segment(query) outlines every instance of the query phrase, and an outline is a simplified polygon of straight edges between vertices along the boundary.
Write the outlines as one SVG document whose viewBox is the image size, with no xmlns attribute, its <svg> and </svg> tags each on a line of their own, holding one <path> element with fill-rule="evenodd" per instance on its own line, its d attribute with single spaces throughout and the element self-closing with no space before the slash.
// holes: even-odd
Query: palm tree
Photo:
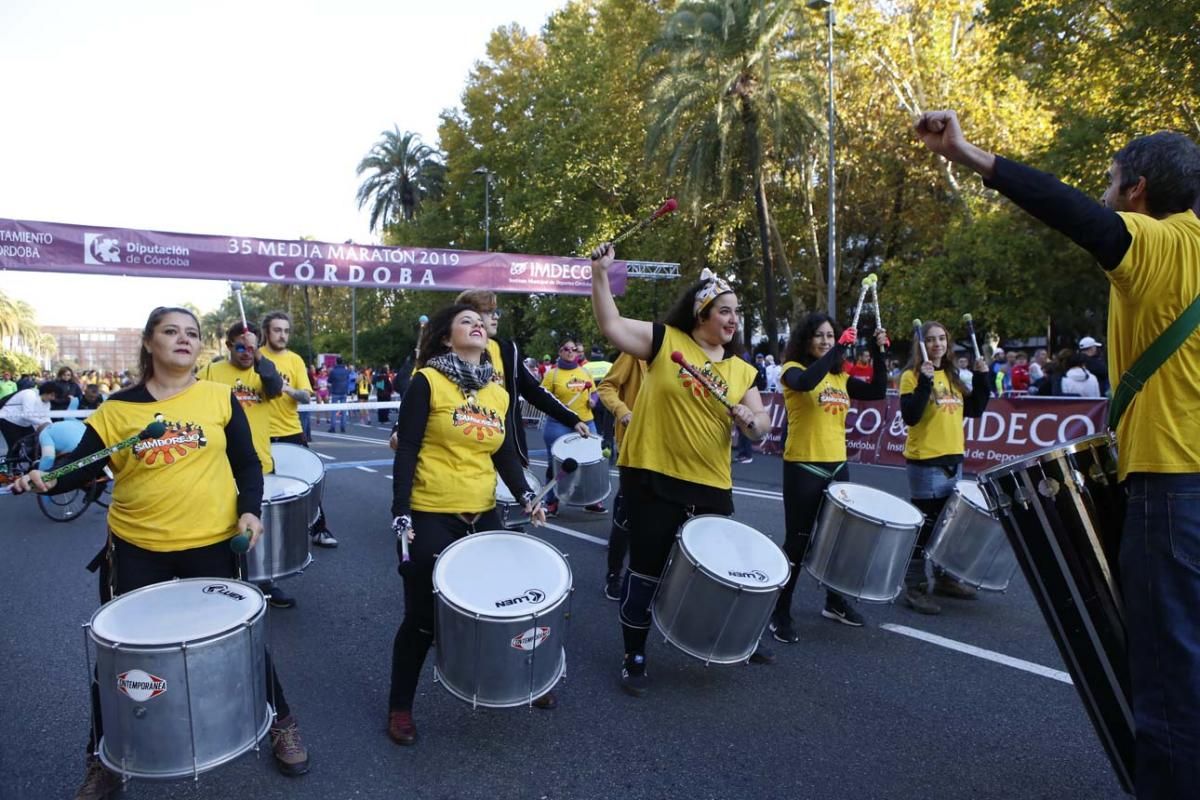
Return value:
<svg viewBox="0 0 1200 800">
<path fill-rule="evenodd" d="M 418 135 L 411 132 L 401 133 L 397 127 L 390 131 L 383 131 L 381 140 L 374 145 L 369 153 L 358 165 L 356 175 L 372 172 L 359 188 L 357 194 L 358 205 L 360 209 L 370 203 L 371 207 L 369 224 L 372 231 L 397 221 L 411 222 L 419 212 L 422 200 L 440 196 L 446 171 L 437 150 L 422 143 Z"/>
<path fill-rule="evenodd" d="M 32 306 L 25 301 L 12 299 L 0 293 L 0 340 L 6 342 L 6 348 L 21 352 L 29 352 L 37 341 L 41 333 L 36 323 L 36 313 Z"/>
<path fill-rule="evenodd" d="M 795 25 L 794 2 L 775 0 L 699 0 L 682 4 L 667 21 L 662 32 L 644 53 L 644 61 L 664 60 L 652 83 L 650 106 L 653 116 L 647 139 L 649 157 L 666 155 L 669 175 L 681 177 L 681 193 L 694 209 L 708 200 L 744 197 L 747 188 L 753 193 L 758 238 L 761 252 L 765 303 L 764 324 L 772 353 L 777 349 L 778 329 L 774 268 L 776 258 L 786 274 L 790 272 L 783 253 L 773 245 L 774 232 L 767 195 L 765 139 L 806 141 L 817 128 L 806 111 L 784 102 L 772 86 L 773 64 L 786 55 L 789 38 L 804 27 Z"/>
</svg>

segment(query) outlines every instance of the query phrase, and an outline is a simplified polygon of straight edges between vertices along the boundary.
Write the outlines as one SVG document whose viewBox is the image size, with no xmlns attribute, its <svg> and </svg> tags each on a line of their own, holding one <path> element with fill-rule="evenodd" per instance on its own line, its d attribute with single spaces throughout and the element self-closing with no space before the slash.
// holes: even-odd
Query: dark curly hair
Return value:
<svg viewBox="0 0 1200 800">
<path fill-rule="evenodd" d="M 720 297 L 725 295 L 719 295 L 696 315 L 693 310 L 696 294 L 709 282 L 705 280 L 698 280 L 684 289 L 661 319 L 662 323 L 678 329 L 688 335 L 702 322 L 708 320 Z M 740 352 L 742 348 L 741 328 L 739 324 L 739 329 L 730 341 L 724 347 L 724 356 L 728 358 Z"/>
<path fill-rule="evenodd" d="M 782 356 L 784 363 L 791 362 L 796 362 L 806 366 L 816 360 L 810 353 L 810 344 L 818 329 L 827 321 L 837 336 L 838 324 L 828 313 L 821 311 L 815 311 L 807 314 L 797 320 Z M 831 374 L 840 374 L 844 368 L 844 357 L 838 359 L 830 370 Z"/>
<path fill-rule="evenodd" d="M 423 368 L 430 359 L 449 352 L 451 348 L 443 342 L 449 337 L 454 319 L 461 313 L 467 311 L 477 313 L 475 306 L 465 303 L 456 303 L 432 313 L 418 344 L 417 368 Z M 486 360 L 488 358 L 486 350 L 482 357 Z"/>
</svg>

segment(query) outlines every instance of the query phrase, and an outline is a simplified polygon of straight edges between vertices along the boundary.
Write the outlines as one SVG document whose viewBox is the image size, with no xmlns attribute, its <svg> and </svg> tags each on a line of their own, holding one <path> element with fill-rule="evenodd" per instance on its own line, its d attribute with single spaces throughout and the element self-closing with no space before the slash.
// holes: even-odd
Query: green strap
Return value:
<svg viewBox="0 0 1200 800">
<path fill-rule="evenodd" d="M 1197 297 L 1189 306 L 1141 355 L 1136 361 L 1121 377 L 1119 383 L 1114 390 L 1109 404 L 1108 427 L 1115 431 L 1123 415 L 1137 394 L 1157 369 L 1187 340 L 1200 324 L 1200 297 Z"/>
<path fill-rule="evenodd" d="M 845 465 L 845 461 L 840 464 L 831 471 L 827 471 L 811 463 L 805 462 L 797 462 L 798 466 L 821 478 L 828 480 L 833 480 L 838 471 Z"/>
</svg>

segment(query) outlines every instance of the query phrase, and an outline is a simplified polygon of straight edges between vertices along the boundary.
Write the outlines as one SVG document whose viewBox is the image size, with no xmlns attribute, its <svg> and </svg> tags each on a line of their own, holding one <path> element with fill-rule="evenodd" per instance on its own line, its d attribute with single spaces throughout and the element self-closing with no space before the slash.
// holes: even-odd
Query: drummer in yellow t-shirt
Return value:
<svg viewBox="0 0 1200 800">
<path fill-rule="evenodd" d="M 979 358 L 974 364 L 972 386 L 969 390 L 958 376 L 946 327 L 936 321 L 928 321 L 920 329 L 921 339 L 914 338 L 910 359 L 900 378 L 901 413 L 908 430 L 904 453 L 911 501 L 925 516 L 909 566 L 903 598 L 907 606 L 923 614 L 939 614 L 940 606 L 929 597 L 933 592 L 958 599 L 974 597 L 974 590 L 946 574 L 940 574 L 932 581 L 926 578 L 924 551 L 938 517 L 962 476 L 965 443 L 963 418 L 983 416 L 989 397 L 989 372 L 985 361 Z M 922 362 L 921 341 L 929 359 Z"/>
<path fill-rule="evenodd" d="M 593 437 L 598 435 L 592 412 L 594 384 L 592 375 L 578 363 L 584 352 L 582 345 L 573 339 L 567 339 L 560 344 L 557 361 L 545 373 L 541 385 L 570 411 L 576 414 Z M 547 416 L 543 430 L 548 462 L 546 475 L 549 482 L 553 477 L 553 445 L 560 437 L 573 433 L 572 429 Z M 559 502 L 552 490 L 547 496 L 546 513 L 552 516 L 558 514 Z M 602 502 L 584 506 L 585 511 L 596 513 L 607 513 Z"/>
<path fill-rule="evenodd" d="M 647 370 L 620 453 L 621 492 L 627 505 L 630 534 L 630 560 L 622 590 L 619 613 L 625 649 L 620 685 L 630 695 L 641 696 L 648 691 L 645 650 L 651 621 L 650 606 L 679 527 L 691 516 L 705 514 L 731 515 L 733 510 L 730 444 L 734 423 L 743 435 L 761 441 L 770 429 L 770 420 L 754 384 L 756 369 L 735 354 L 740 347 L 738 299 L 727 282 L 705 270 L 698 281 L 687 287 L 667 313 L 664 324 L 621 317 L 613 297 L 606 272 L 616 258 L 612 244 L 604 244 L 591 253 L 593 311 L 603 335 L 620 350 L 647 362 Z M 701 383 L 671 358 L 677 350 L 706 377 Z M 761 647 L 749 660 L 769 664 L 774 657 Z M 727 410 L 713 395 L 721 391 L 733 407 Z"/>
<path fill-rule="evenodd" d="M 785 553 L 795 567 L 778 599 L 770 627 L 775 639 L 788 644 L 799 640 L 791 619 L 791 604 L 799 569 L 827 488 L 832 481 L 848 481 L 846 461 L 846 416 L 851 400 L 880 400 L 887 396 L 887 367 L 883 352 L 888 341 L 884 328 L 875 329 L 872 376 L 869 383 L 849 376 L 846 366 L 846 348 L 853 350 L 858 334 L 854 328 L 847 328 L 835 342 L 835 322 L 826 312 L 813 312 L 799 320 L 784 352 L 781 379 L 788 418 L 788 433 L 783 462 L 783 492 L 785 516 Z M 854 627 L 863 626 L 863 618 L 838 592 L 827 590 L 822 616 Z"/>
</svg>

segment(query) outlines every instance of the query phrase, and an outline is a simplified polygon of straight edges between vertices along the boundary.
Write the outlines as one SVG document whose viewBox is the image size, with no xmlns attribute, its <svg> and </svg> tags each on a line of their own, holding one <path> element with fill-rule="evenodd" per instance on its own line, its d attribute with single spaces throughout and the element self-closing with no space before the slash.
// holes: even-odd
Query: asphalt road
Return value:
<svg viewBox="0 0 1200 800">
<path fill-rule="evenodd" d="M 270 614 L 269 643 L 311 753 L 312 771 L 293 780 L 277 773 L 267 750 L 201 776 L 198 783 L 133 781 L 123 798 L 528 798 L 536 800 L 579 798 L 1004 798 L 1124 798 L 1073 687 L 1059 679 L 1063 666 L 1033 599 L 1019 575 L 1008 593 L 946 603 L 941 617 L 922 617 L 897 606 L 863 604 L 868 626 L 856 630 L 820 618 L 822 592 L 807 575 L 801 579 L 794 606 L 801 643 L 774 646 L 779 657 L 775 666 L 706 667 L 652 637 L 649 653 L 651 693 L 641 700 L 626 696 L 616 687 L 622 651 L 615 605 L 601 595 L 609 518 L 570 509 L 539 535 L 569 555 L 575 582 L 566 679 L 557 711 L 474 710 L 432 682 L 431 653 L 418 692 L 415 714 L 421 737 L 415 748 L 397 748 L 385 735 L 391 642 L 404 605 L 389 524 L 390 470 L 384 430 L 355 425 L 348 436 L 318 435 L 315 448 L 327 458 L 325 509 L 341 548 L 315 551 L 316 561 L 304 575 L 286 582 L 299 606 Z M 104 511 L 95 507 L 68 525 L 46 521 L 31 498 L 0 497 L 4 605 L 0 632 L 0 799 L 71 797 L 81 777 L 87 726 L 87 679 L 82 628 L 96 607 L 96 578 L 83 569 L 104 539 Z M 735 465 L 737 519 L 783 541 L 780 461 L 759 455 L 751 465 Z M 883 627 L 901 626 L 1028 662 L 1024 670 Z M 851 478 L 904 495 L 902 472 L 862 467 Z"/>
</svg>

